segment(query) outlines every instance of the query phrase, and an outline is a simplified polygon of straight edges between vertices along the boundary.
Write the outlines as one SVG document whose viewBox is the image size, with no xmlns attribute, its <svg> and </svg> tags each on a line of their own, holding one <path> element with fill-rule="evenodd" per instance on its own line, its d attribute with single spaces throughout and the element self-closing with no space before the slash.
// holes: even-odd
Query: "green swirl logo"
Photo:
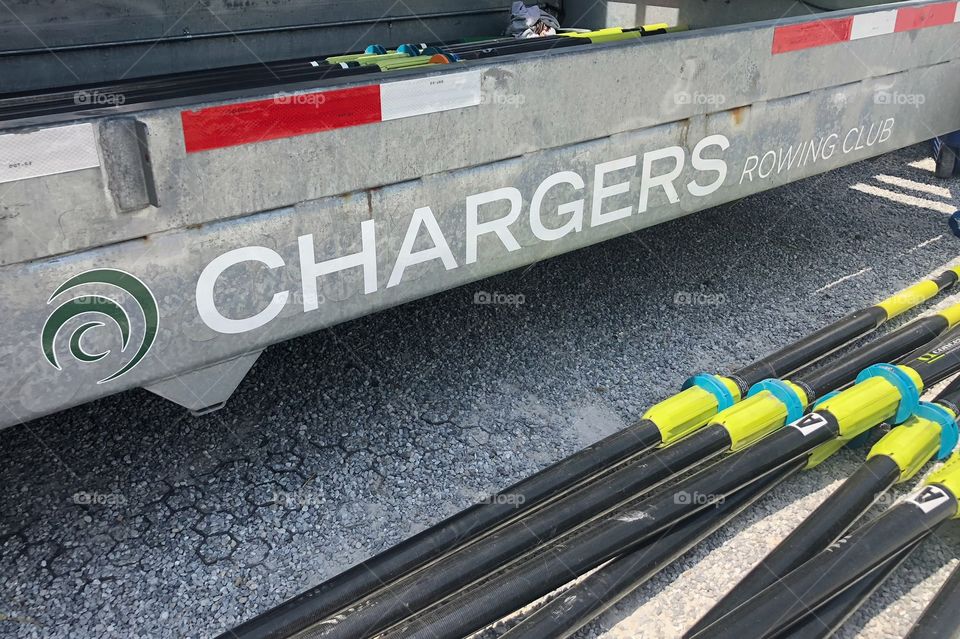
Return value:
<svg viewBox="0 0 960 639">
<path fill-rule="evenodd" d="M 152 293 L 143 282 L 131 274 L 113 269 L 95 269 L 80 274 L 64 282 L 50 297 L 47 304 L 51 304 L 55 298 L 67 291 L 86 284 L 104 284 L 118 288 L 129 295 L 138 305 L 144 319 L 145 330 L 138 347 L 130 360 L 118 371 L 97 382 L 101 384 L 116 379 L 134 368 L 147 355 L 155 340 L 159 325 L 158 305 Z M 51 313 L 42 329 L 41 344 L 45 358 L 56 370 L 61 370 L 55 347 L 58 336 L 65 324 L 77 316 L 85 314 L 97 314 L 111 321 L 119 328 L 121 336 L 121 353 L 127 353 L 131 342 L 131 322 L 126 310 L 114 300 L 101 295 L 79 296 L 64 302 Z M 110 350 L 99 353 L 86 352 L 81 344 L 82 336 L 92 328 L 105 326 L 104 321 L 92 320 L 78 325 L 69 336 L 69 349 L 72 356 L 80 362 L 89 363 L 98 361 L 110 354 Z"/>
</svg>

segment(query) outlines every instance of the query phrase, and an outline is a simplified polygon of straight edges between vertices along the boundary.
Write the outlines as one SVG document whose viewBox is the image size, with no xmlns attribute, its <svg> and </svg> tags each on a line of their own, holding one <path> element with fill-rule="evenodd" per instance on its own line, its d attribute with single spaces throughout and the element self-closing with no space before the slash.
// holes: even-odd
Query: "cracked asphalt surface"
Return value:
<svg viewBox="0 0 960 639">
<path fill-rule="evenodd" d="M 950 236 L 943 207 L 957 207 L 958 180 L 937 181 L 923 161 L 928 148 L 917 146 L 284 343 L 267 350 L 224 410 L 197 418 L 145 391 L 129 392 L 0 432 L 0 476 L 6 491 L 0 522 L 0 637 L 210 637 L 623 426 L 698 370 L 728 370 L 939 269 L 957 256 L 960 241 Z M 673 637 L 687 627 L 830 492 L 862 460 L 862 452 L 847 452 L 783 486 L 579 634 L 583 637 Z M 947 574 L 960 542 L 952 529 L 928 542 L 839 634 L 845 637 L 902 637 Z M 522 306 L 474 305 L 477 291 L 524 295 Z"/>
</svg>

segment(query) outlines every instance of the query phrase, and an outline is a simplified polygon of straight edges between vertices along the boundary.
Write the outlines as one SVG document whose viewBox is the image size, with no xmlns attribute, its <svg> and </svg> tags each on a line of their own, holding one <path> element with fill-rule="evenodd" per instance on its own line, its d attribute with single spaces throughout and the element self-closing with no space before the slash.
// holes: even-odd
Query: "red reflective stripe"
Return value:
<svg viewBox="0 0 960 639">
<path fill-rule="evenodd" d="M 206 108 L 193 111 L 183 111 L 181 115 L 186 151 L 190 153 L 275 139 L 284 138 L 382 121 L 379 84 L 355 88 L 282 96 L 264 100 Z"/>
<path fill-rule="evenodd" d="M 775 54 L 828 45 L 849 40 L 853 22 L 853 17 L 820 20 L 775 28 L 772 52 Z"/>
<path fill-rule="evenodd" d="M 894 32 L 898 32 L 948 24 L 952 24 L 955 19 L 957 8 L 957 2 L 947 2 L 943 3 L 918 7 L 900 8 L 898 12 Z"/>
</svg>

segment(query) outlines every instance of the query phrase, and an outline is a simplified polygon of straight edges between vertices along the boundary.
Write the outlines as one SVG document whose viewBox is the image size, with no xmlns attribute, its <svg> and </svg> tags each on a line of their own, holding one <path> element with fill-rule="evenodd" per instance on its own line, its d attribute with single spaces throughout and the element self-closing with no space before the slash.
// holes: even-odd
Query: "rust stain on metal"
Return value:
<svg viewBox="0 0 960 639">
<path fill-rule="evenodd" d="M 745 114 L 749 111 L 749 105 L 744 105 L 730 110 L 733 116 L 734 124 L 739 127 L 743 122 L 745 118 Z"/>
</svg>

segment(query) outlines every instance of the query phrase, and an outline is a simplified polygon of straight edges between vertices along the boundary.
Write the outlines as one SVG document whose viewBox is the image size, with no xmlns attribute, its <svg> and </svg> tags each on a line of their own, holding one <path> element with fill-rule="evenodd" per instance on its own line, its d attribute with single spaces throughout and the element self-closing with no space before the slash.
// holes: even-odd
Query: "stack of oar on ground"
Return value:
<svg viewBox="0 0 960 639">
<path fill-rule="evenodd" d="M 819 463 L 843 447 L 889 424 L 894 426 L 870 451 L 867 463 L 829 501 L 691 632 L 701 636 L 771 637 L 800 632 L 819 637 L 840 622 L 940 523 L 958 514 L 960 461 L 944 466 L 918 492 L 877 520 L 835 543 L 883 491 L 914 476 L 931 458 L 944 459 L 956 445 L 960 381 L 952 384 L 930 403 L 919 401 L 924 391 L 960 371 L 960 303 L 916 320 L 816 367 L 812 364 L 956 284 L 960 270 L 952 269 L 856 312 L 728 376 L 697 374 L 681 392 L 653 407 L 636 423 L 355 567 L 227 633 L 223 637 L 460 638 L 487 627 L 580 578 L 579 582 L 508 631 L 506 637 L 567 637 L 780 483 Z"/>
</svg>

